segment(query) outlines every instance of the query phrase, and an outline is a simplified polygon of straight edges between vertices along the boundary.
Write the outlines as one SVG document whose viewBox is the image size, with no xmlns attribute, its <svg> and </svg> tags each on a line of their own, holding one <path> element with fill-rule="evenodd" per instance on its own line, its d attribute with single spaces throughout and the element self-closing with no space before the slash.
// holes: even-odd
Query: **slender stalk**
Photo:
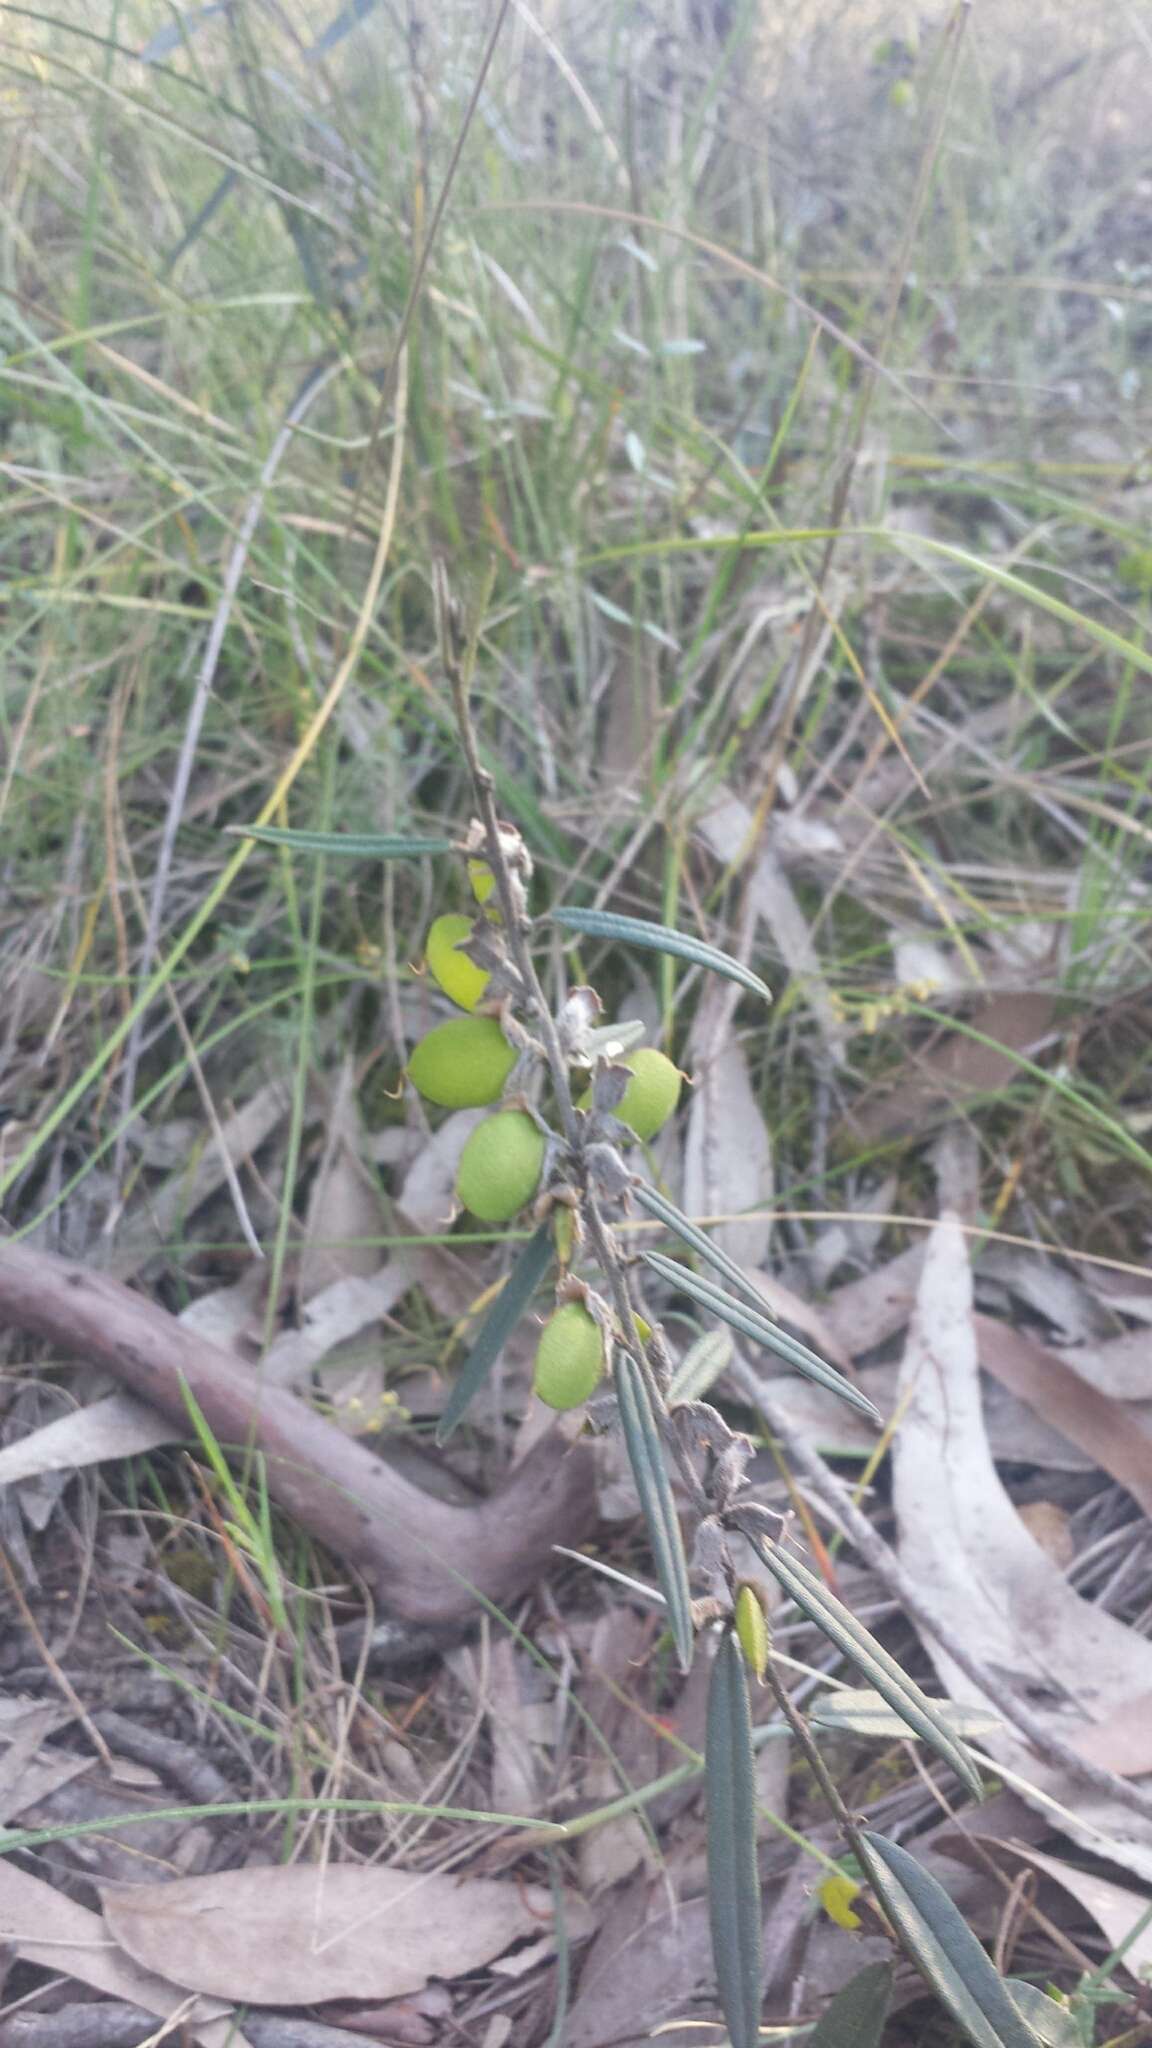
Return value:
<svg viewBox="0 0 1152 2048">
<path fill-rule="evenodd" d="M 593 1254 L 607 1283 L 626 1345 L 640 1368 L 665 1441 L 698 1513 L 707 1512 L 709 1503 L 679 1437 L 669 1426 L 663 1391 L 637 1327 L 624 1260 L 604 1218 L 589 1171 L 581 1123 L 573 1103 L 566 1060 L 555 1020 L 533 960 L 528 937 L 532 925 L 519 904 L 502 840 L 492 777 L 481 762 L 469 700 L 483 603 L 477 606 L 472 629 L 463 637 L 443 565 L 434 564 L 433 581 L 441 654 L 448 676 L 456 722 L 486 839 L 486 858 L 493 875 L 509 952 L 524 989 L 526 1004 L 539 1032 L 582 1201 L 582 1210 Z"/>
</svg>

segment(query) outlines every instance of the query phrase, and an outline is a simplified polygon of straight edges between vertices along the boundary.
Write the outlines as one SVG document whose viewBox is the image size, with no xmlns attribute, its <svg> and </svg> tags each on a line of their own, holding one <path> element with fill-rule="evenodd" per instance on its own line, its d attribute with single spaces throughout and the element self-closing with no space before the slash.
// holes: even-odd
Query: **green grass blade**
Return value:
<svg viewBox="0 0 1152 2048">
<path fill-rule="evenodd" d="M 150 1821 L 197 1820 L 262 1815 L 341 1813 L 373 1815 L 406 1814 L 429 1819 L 456 1820 L 537 1830 L 542 1828 L 563 1836 L 563 1824 L 503 1813 L 410 1801 L 387 1801 L 322 1796 L 251 1799 L 131 1811 L 31 1830 L 0 1830 L 0 1856 L 65 1840 L 138 1826 Z"/>
<path fill-rule="evenodd" d="M 232 835 L 288 848 L 295 851 L 360 858 L 401 859 L 448 852 L 452 850 L 452 842 L 446 838 L 430 836 L 335 833 L 253 825 L 226 828 Z"/>
<path fill-rule="evenodd" d="M 843 1375 L 765 1318 L 680 1264 L 660 1254 L 644 1252 L 641 1257 L 664 1279 L 692 1297 L 701 1306 L 753 1341 L 772 1351 L 799 1373 L 834 1393 L 879 1426 L 883 1419 L 870 1400 L 856 1389 Z"/>
<path fill-rule="evenodd" d="M 692 1661 L 694 1636 L 687 1568 L 681 1531 L 659 1434 L 644 1379 L 638 1364 L 626 1351 L 616 1351 L 615 1382 L 626 1447 L 652 1547 L 653 1559 L 681 1669 L 687 1673 Z"/>
<path fill-rule="evenodd" d="M 806 2048 L 879 2048 L 890 2002 L 894 1973 L 891 1964 L 879 1962 L 864 1967 L 849 1980 L 832 2001 L 807 2039 Z"/>
<path fill-rule="evenodd" d="M 984 1793 L 974 1762 L 929 1700 L 838 1599 L 799 1560 L 787 1556 L 750 1525 L 745 1531 L 766 1566 L 796 1604 L 832 1641 L 910 1728 L 947 1763 L 978 1800 Z"/>
<path fill-rule="evenodd" d="M 485 1318 L 441 1416 L 436 1431 L 437 1444 L 445 1443 L 486 1381 L 502 1349 L 553 1262 L 553 1246 L 550 1226 L 544 1223 L 530 1239 Z"/>
<path fill-rule="evenodd" d="M 1039 2038 L 1016 2006 L 1007 1987 L 947 1892 L 907 1851 L 870 1830 L 860 1835 L 859 1854 L 867 1875 L 883 1907 L 946 2009 L 976 2048 L 1038 2048 Z"/>
<path fill-rule="evenodd" d="M 711 1675 L 707 1716 L 706 1749 L 707 1843 L 710 1924 L 719 1998 L 733 2048 L 758 2048 L 761 2000 L 762 1960 L 761 1899 L 755 1840 L 756 1790 L 746 1667 L 734 1633 L 725 1629 Z"/>
<path fill-rule="evenodd" d="M 692 936 L 666 926 L 606 911 L 560 906 L 548 912 L 552 921 L 577 932 L 675 956 L 718 973 L 740 984 L 766 1001 L 771 1001 L 771 991 L 759 977 L 725 953 Z"/>
</svg>

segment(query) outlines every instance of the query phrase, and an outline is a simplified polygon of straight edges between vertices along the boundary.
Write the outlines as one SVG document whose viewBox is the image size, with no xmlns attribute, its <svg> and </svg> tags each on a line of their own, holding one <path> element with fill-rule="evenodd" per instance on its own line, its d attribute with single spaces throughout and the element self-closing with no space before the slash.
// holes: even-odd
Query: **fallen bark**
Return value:
<svg viewBox="0 0 1152 2048">
<path fill-rule="evenodd" d="M 128 2003 L 104 2001 L 72 2004 L 51 2010 L 15 2013 L 0 2025 L 0 2048 L 137 2048 L 155 2037 L 160 2028 L 156 2015 Z M 247 2013 L 243 2021 L 244 2037 L 256 2048 L 361 2048 L 365 2036 L 303 2017 L 266 2011 Z M 181 2030 L 175 2030 L 169 2039 L 179 2040 Z M 420 2039 L 432 2039 L 430 2034 L 421 2034 Z"/>
<path fill-rule="evenodd" d="M 453 1507 L 431 1497 L 289 1392 L 262 1384 L 260 1376 L 119 1281 L 18 1243 L 0 1244 L 0 1323 L 42 1336 L 57 1348 L 95 1363 L 191 1434 L 187 1387 L 223 1448 L 257 1450 L 265 1461 L 269 1494 L 304 1528 L 369 1579 L 382 1606 L 393 1614 L 425 1623 L 475 1616 L 477 1594 L 502 1606 L 527 1590 L 547 1570 L 553 1544 L 577 1545 L 596 1518 L 592 1451 L 553 1428 L 493 1493 L 476 1507 Z"/>
</svg>

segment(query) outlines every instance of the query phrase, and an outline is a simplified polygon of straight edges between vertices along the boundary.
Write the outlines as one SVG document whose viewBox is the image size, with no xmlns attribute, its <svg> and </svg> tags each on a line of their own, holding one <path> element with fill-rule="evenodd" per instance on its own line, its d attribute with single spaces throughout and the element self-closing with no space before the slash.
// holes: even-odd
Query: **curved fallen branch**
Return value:
<svg viewBox="0 0 1152 2048">
<path fill-rule="evenodd" d="M 0 1322 L 37 1335 L 102 1367 L 186 1431 L 191 1427 L 183 1387 L 188 1388 L 223 1447 L 251 1447 L 265 1458 L 269 1493 L 303 1527 L 370 1580 L 384 1609 L 416 1621 L 450 1621 L 476 1614 L 476 1593 L 501 1606 L 525 1591 L 547 1570 L 553 1544 L 578 1545 L 596 1519 L 592 1451 L 553 1428 L 490 1497 L 473 1507 L 461 1508 L 434 1499 L 292 1394 L 261 1383 L 259 1375 L 119 1281 L 17 1243 L 0 1244 Z"/>
</svg>

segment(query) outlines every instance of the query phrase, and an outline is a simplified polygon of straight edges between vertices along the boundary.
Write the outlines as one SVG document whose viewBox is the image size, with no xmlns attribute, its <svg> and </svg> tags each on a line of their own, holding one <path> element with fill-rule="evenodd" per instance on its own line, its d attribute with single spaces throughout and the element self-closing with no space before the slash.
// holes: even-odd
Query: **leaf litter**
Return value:
<svg viewBox="0 0 1152 2048">
<path fill-rule="evenodd" d="M 967 1244 L 954 1218 L 944 1217 L 932 1232 L 901 1372 L 901 1419 L 893 1447 L 893 1486 L 902 1566 L 930 1608 L 945 1624 L 943 1633 L 1022 1696 L 1054 1734 L 1073 1742 L 1152 1686 L 1152 1643 L 1098 1606 L 1078 1596 L 1028 1532 L 995 1470 L 984 1425 L 979 1392 L 979 1354 Z M 991 1754 L 1013 1770 L 1022 1797 L 1061 1806 L 1061 1827 L 1082 1845 L 1152 1881 L 1152 1824 L 1133 1808 L 1071 1779 L 1067 1770 L 1039 1757 L 1007 1727 L 986 1744 Z M 984 1695 L 935 1637 L 925 1644 L 947 1693 L 960 1703 L 992 1709 L 1004 1704 Z"/>
<path fill-rule="evenodd" d="M 547 1888 L 367 1864 L 252 1866 L 166 1884 L 102 1889 L 105 1924 L 114 1941 L 145 1971 L 162 1971 L 185 1989 L 239 2002 L 276 2006 L 311 2004 L 337 1998 L 386 1999 L 420 1990 L 434 1978 L 454 1979 L 488 1963 L 520 1940 L 540 1937 L 548 1922 L 550 1894 Z"/>
</svg>

